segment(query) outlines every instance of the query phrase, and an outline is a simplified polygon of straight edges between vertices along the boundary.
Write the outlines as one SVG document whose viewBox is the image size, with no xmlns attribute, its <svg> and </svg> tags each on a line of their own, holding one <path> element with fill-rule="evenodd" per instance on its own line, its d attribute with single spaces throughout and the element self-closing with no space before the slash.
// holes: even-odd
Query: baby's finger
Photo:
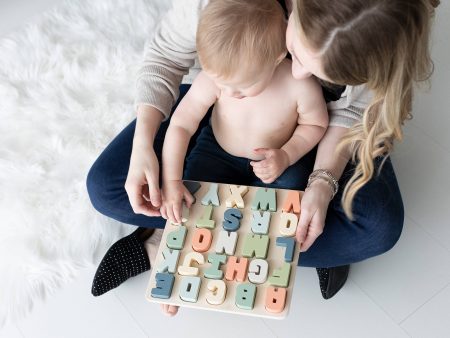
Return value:
<svg viewBox="0 0 450 338">
<path fill-rule="evenodd" d="M 274 182 L 275 180 L 276 179 L 272 176 L 270 176 L 262 180 L 264 182 L 262 183 L 269 184 L 270 184 Z"/>
<path fill-rule="evenodd" d="M 182 221 L 181 217 L 182 211 L 182 200 L 177 200 L 173 205 L 173 211 L 174 217 L 176 221 L 176 223 L 181 223 Z"/>
<path fill-rule="evenodd" d="M 162 217 L 167 220 L 168 217 L 167 216 L 166 206 L 164 204 L 162 207 L 161 205 L 160 212 Z"/>
<path fill-rule="evenodd" d="M 270 182 L 269 181 L 271 177 L 270 175 L 266 175 L 264 176 L 258 177 L 260 178 L 262 182 L 267 184 L 268 183 L 272 183 Z"/>
<path fill-rule="evenodd" d="M 254 170 L 253 170 L 256 175 L 262 175 L 266 176 L 270 175 L 271 171 L 269 168 L 254 168 Z"/>
<path fill-rule="evenodd" d="M 254 166 L 253 169 L 258 169 L 262 170 L 269 169 L 273 166 L 271 161 L 269 160 L 264 160 L 260 162 L 264 162 L 263 164 L 258 166 Z"/>
<path fill-rule="evenodd" d="M 263 174 L 260 174 L 256 172 L 254 172 L 255 176 L 261 179 L 261 176 L 263 176 Z"/>
<path fill-rule="evenodd" d="M 253 168 L 265 168 L 269 166 L 270 164 L 268 160 L 263 160 L 259 161 L 251 161 L 250 164 Z"/>
<path fill-rule="evenodd" d="M 176 220 L 175 215 L 174 217 L 174 212 L 173 208 L 174 208 L 172 203 L 170 203 L 169 205 L 168 203 L 166 210 L 168 218 L 172 223 L 179 223 Z"/>
<path fill-rule="evenodd" d="M 260 173 L 262 174 L 258 174 L 258 176 L 260 179 L 265 180 L 269 179 L 272 175 L 269 173 Z"/>
<path fill-rule="evenodd" d="M 189 191 L 185 191 L 184 196 L 184 200 L 186 203 L 186 205 L 189 209 L 195 201 L 195 199 L 191 194 Z"/>
</svg>

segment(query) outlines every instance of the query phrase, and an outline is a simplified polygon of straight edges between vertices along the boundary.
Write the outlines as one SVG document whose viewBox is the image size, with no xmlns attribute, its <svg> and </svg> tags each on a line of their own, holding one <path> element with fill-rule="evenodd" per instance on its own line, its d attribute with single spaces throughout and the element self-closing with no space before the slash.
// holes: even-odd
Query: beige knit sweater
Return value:
<svg viewBox="0 0 450 338">
<path fill-rule="evenodd" d="M 179 84 L 184 83 L 192 83 L 193 79 L 200 70 L 196 50 L 196 32 L 200 13 L 209 0 L 173 0 L 172 5 L 157 27 L 153 35 L 146 45 L 144 53 L 144 60 L 137 74 L 135 107 L 142 104 L 153 106 L 162 112 L 167 120 L 173 106 L 179 95 Z M 329 126 L 351 127 L 355 122 L 360 121 L 363 113 L 372 98 L 371 92 L 362 86 L 348 86 L 339 100 L 329 103 L 328 108 L 330 116 Z"/>
</svg>

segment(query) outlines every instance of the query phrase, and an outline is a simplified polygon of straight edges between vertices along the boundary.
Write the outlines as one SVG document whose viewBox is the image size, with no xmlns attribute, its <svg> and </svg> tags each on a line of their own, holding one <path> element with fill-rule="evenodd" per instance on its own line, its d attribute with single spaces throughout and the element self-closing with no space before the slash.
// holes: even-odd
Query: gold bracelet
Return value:
<svg viewBox="0 0 450 338">
<path fill-rule="evenodd" d="M 334 191 L 334 187 L 331 181 L 329 181 L 326 177 L 318 176 L 319 177 L 315 177 L 308 181 L 308 183 L 306 189 L 311 188 L 309 187 L 313 184 L 312 183 L 318 180 L 322 180 L 326 182 L 330 188 L 332 194 L 331 195 L 330 200 L 332 200 L 333 199 L 335 195 Z"/>
<path fill-rule="evenodd" d="M 307 189 L 315 180 L 320 179 L 326 181 L 332 190 L 332 195 L 331 199 L 333 199 L 336 194 L 337 193 L 339 188 L 339 184 L 338 182 L 332 174 L 327 170 L 321 169 L 317 169 L 312 172 L 309 177 L 307 185 Z"/>
</svg>

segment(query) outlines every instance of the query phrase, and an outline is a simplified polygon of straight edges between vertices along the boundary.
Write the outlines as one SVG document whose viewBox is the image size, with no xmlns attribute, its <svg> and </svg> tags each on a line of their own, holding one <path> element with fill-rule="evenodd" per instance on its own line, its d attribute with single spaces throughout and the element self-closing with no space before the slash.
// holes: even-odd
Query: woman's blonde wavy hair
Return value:
<svg viewBox="0 0 450 338">
<path fill-rule="evenodd" d="M 374 92 L 374 98 L 365 111 L 361 122 L 354 125 L 344 137 L 338 147 L 338 152 L 348 146 L 356 166 L 355 171 L 344 189 L 341 203 L 348 218 L 353 218 L 352 203 L 358 190 L 372 178 L 375 170 L 374 159 L 378 157 L 387 157 L 392 151 L 394 141 L 403 139 L 402 126 L 405 120 L 411 118 L 412 99 L 414 83 L 428 80 L 432 74 L 433 66 L 429 52 L 429 38 L 434 8 L 439 5 L 439 0 L 341 0 L 337 1 L 321 0 L 294 0 L 293 15 L 297 27 L 301 27 L 311 48 L 320 53 L 324 72 L 335 83 L 345 85 L 357 85 L 364 84 Z"/>
</svg>

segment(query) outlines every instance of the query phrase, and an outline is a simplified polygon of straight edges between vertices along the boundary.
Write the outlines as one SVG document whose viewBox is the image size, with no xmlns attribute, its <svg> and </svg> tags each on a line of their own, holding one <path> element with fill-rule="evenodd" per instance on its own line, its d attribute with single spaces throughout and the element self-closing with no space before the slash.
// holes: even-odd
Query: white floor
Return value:
<svg viewBox="0 0 450 338">
<path fill-rule="evenodd" d="M 290 315 L 286 321 L 264 320 L 184 309 L 173 319 L 161 315 L 157 306 L 147 303 L 144 296 L 148 275 L 141 275 L 129 281 L 117 289 L 97 299 L 90 295 L 90 286 L 94 271 L 94 267 L 81 272 L 77 280 L 58 292 L 44 304 L 39 304 L 28 318 L 16 324 L 10 324 L 0 331 L 0 337 L 5 338 L 137 337 L 264 337 L 450 337 L 450 188 L 450 115 L 447 110 L 450 105 L 450 67 L 443 62 L 450 59 L 450 4 L 444 0 L 437 15 L 434 39 L 433 57 L 436 67 L 431 91 L 417 95 L 414 120 L 407 123 L 404 143 L 398 146 L 393 157 L 406 207 L 406 218 L 404 231 L 398 245 L 387 254 L 352 266 L 350 278 L 341 292 L 328 302 L 321 299 L 314 270 L 301 268 L 297 272 L 297 285 Z M 12 1 L 0 0 L 0 37 L 32 20 L 34 16 L 58 2 L 57 0 Z"/>
</svg>

